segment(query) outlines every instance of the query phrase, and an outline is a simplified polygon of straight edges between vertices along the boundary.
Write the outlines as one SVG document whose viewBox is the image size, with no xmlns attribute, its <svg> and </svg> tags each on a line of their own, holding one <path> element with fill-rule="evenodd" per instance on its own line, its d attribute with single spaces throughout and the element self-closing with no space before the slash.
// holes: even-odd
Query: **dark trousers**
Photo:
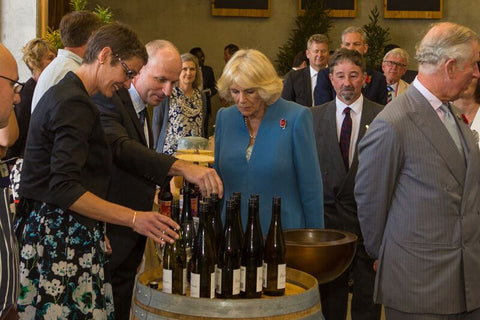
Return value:
<svg viewBox="0 0 480 320">
<path fill-rule="evenodd" d="M 470 312 L 466 312 L 458 314 L 443 315 L 435 314 L 421 314 L 407 313 L 391 308 L 385 307 L 385 314 L 386 320 L 476 320 L 480 319 L 480 308 Z"/>
<path fill-rule="evenodd" d="M 319 286 L 321 298 L 322 312 L 326 320 L 345 320 L 346 318 L 348 303 L 348 295 L 350 290 L 349 281 L 353 280 L 351 308 L 351 314 L 352 320 L 379 320 L 381 317 L 381 305 L 373 303 L 373 297 L 375 278 L 375 273 L 373 270 L 373 260 L 368 257 L 363 244 L 359 244 L 354 258 L 350 267 L 339 277 L 331 282 Z"/>
<path fill-rule="evenodd" d="M 131 251 L 125 254 L 118 254 L 124 252 L 113 242 L 111 242 L 112 250 L 112 255 L 107 267 L 108 269 L 112 287 L 114 301 L 115 315 L 115 320 L 129 320 L 130 316 L 130 310 L 132 297 L 135 284 L 135 277 L 143 256 L 146 241 L 144 237 L 140 237 Z"/>
</svg>

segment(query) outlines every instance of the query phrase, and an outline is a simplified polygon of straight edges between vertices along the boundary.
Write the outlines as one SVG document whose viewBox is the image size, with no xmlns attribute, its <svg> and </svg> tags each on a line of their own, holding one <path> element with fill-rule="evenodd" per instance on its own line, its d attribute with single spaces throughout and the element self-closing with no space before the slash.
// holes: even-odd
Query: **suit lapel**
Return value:
<svg viewBox="0 0 480 320">
<path fill-rule="evenodd" d="M 465 160 L 459 152 L 453 140 L 442 122 L 435 111 L 417 89 L 410 85 L 408 92 L 412 93 L 411 96 L 414 100 L 412 104 L 407 106 L 410 110 L 407 114 L 438 152 L 444 160 L 446 164 L 458 182 L 464 186 L 466 169 L 465 164 Z M 469 152 L 465 149 L 466 154 Z"/>
<path fill-rule="evenodd" d="M 327 106 L 326 112 L 324 114 L 324 119 L 323 123 L 326 125 L 321 129 L 325 132 L 322 133 L 327 137 L 328 152 L 333 159 L 334 169 L 333 171 L 337 174 L 343 179 L 347 173 L 344 165 L 338 141 L 336 122 L 336 104 L 334 99 Z"/>
<path fill-rule="evenodd" d="M 375 118 L 376 114 L 367 101 L 364 96 L 364 103 L 362 107 L 362 111 L 359 130 L 358 136 L 355 147 L 355 151 L 351 166 L 349 171 L 349 175 L 353 175 L 353 179 L 355 177 L 358 167 L 358 145 L 361 140 L 364 136 L 366 132 L 368 127 L 373 120 Z"/>
<path fill-rule="evenodd" d="M 134 107 L 129 92 L 128 94 L 128 90 L 124 89 L 125 90 L 119 90 L 118 93 L 123 105 L 129 116 L 134 126 L 137 133 L 140 137 L 143 144 L 147 146 L 147 142 L 145 136 L 144 130 L 140 125 L 139 119 Z M 148 118 L 148 111 L 147 113 L 146 120 L 144 121 L 149 121 Z M 149 129 L 150 133 L 151 129 Z"/>
<path fill-rule="evenodd" d="M 307 100 L 308 106 L 306 107 L 311 107 L 312 105 L 312 95 L 311 80 L 310 73 L 310 69 L 307 65 L 307 67 L 303 68 L 304 72 L 304 77 L 302 78 L 306 81 L 305 86 L 307 89 L 308 97 L 307 95 Z"/>
</svg>

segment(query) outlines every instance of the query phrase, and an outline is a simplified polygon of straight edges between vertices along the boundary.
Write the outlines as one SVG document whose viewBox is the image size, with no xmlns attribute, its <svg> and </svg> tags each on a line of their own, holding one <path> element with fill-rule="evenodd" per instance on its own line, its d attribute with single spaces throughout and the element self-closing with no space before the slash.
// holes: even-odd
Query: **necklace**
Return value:
<svg viewBox="0 0 480 320">
<path fill-rule="evenodd" d="M 247 129 L 249 133 L 249 136 L 251 140 L 255 140 L 256 139 L 256 135 L 251 134 L 250 131 L 248 123 L 248 121 L 247 117 L 244 116 L 243 119 L 244 117 L 244 122 Z"/>
</svg>

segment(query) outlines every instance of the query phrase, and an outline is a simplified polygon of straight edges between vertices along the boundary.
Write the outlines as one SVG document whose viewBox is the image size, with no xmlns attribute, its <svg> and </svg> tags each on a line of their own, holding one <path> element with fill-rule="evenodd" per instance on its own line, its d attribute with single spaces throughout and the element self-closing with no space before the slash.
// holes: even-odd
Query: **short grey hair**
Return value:
<svg viewBox="0 0 480 320">
<path fill-rule="evenodd" d="M 460 64 L 467 60 L 472 58 L 473 54 L 472 50 L 471 43 L 475 41 L 479 42 L 479 37 L 474 31 L 467 27 L 455 23 L 447 22 L 433 24 L 416 48 L 416 60 L 425 73 L 431 73 L 436 71 L 440 64 L 448 59 L 454 59 Z"/>
<path fill-rule="evenodd" d="M 409 63 L 409 55 L 407 51 L 405 49 L 401 48 L 394 48 L 386 53 L 383 59 L 383 61 L 386 61 L 389 56 L 394 56 L 399 57 L 405 60 L 407 66 Z"/>
<path fill-rule="evenodd" d="M 344 37 L 346 34 L 355 33 L 359 33 L 362 37 L 363 42 L 366 43 L 367 43 L 367 36 L 363 28 L 354 26 L 350 26 L 343 30 L 343 31 L 341 35 L 341 41 L 343 42 Z"/>
<path fill-rule="evenodd" d="M 328 43 L 329 41 L 327 36 L 322 34 L 314 34 L 310 36 L 307 42 L 307 49 L 314 43 L 326 43 L 328 46 Z"/>
</svg>

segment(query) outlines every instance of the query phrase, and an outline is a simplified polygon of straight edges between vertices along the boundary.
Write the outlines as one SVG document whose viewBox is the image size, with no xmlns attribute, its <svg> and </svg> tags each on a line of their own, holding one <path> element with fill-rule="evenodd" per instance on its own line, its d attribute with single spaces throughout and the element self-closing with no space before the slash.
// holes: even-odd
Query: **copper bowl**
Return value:
<svg viewBox="0 0 480 320">
<path fill-rule="evenodd" d="M 288 267 L 300 270 L 308 273 L 316 277 L 320 284 L 330 282 L 339 276 L 348 268 L 352 261 L 356 250 L 356 246 L 357 236 L 349 232 L 330 229 L 292 229 L 290 230 L 284 230 L 284 234 L 286 245 L 286 261 Z"/>
</svg>

